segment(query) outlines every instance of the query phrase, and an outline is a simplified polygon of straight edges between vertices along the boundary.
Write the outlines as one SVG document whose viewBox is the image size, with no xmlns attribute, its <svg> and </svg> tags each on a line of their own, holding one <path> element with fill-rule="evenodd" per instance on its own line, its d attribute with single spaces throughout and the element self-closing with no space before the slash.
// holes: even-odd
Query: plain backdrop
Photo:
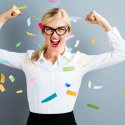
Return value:
<svg viewBox="0 0 125 125">
<path fill-rule="evenodd" d="M 76 1 L 72 0 L 62 0 L 56 5 L 46 0 L 0 0 L 0 13 L 2 13 L 8 9 L 13 5 L 22 6 L 26 5 L 28 8 L 22 11 L 23 15 L 7 22 L 2 28 L 0 32 L 0 48 L 11 51 L 20 52 L 25 52 L 29 49 L 38 49 L 38 45 L 44 42 L 44 39 L 42 35 L 38 26 L 39 21 L 38 21 L 32 17 L 34 16 L 40 19 L 45 11 L 51 8 L 55 7 L 59 7 L 63 8 L 68 12 L 70 17 L 73 16 L 81 17 L 81 20 L 77 20 L 77 22 L 72 22 L 72 33 L 76 36 L 68 41 L 67 40 L 67 45 L 72 48 L 72 52 L 76 52 L 78 50 L 87 54 L 98 54 L 110 51 L 113 51 L 108 42 L 107 35 L 99 26 L 86 23 L 84 19 L 87 14 L 93 9 L 100 13 L 103 16 L 114 26 L 119 30 L 123 38 L 125 38 L 125 14 L 124 16 L 125 8 L 125 0 L 100 0 L 93 0 L 95 1 L 87 0 L 80 0 Z M 125 79 L 124 75 L 125 71 L 125 62 L 103 69 L 95 71 L 88 73 L 84 76 L 78 97 L 74 109 L 75 116 L 77 121 L 78 125 L 125 125 L 125 94 L 122 94 L 120 91 L 125 89 Z M 6 77 L 5 81 L 4 86 L 6 90 L 4 92 L 0 92 L 0 125 L 25 125 L 29 114 L 29 110 L 27 98 L 26 83 L 26 79 L 24 73 L 20 70 L 8 67 L 1 64 L 0 67 L 0 74 L 4 73 Z M 89 79 L 92 83 L 92 87 L 98 85 L 104 87 L 100 90 L 88 89 L 88 83 Z M 86 106 L 89 103 L 94 104 L 100 107 L 99 111 Z M 36 37 L 27 36 L 25 32 L 31 32 L 37 35 Z M 14 83 L 10 82 L 9 75 L 13 75 L 15 79 Z M 27 18 L 31 18 L 31 25 L 32 26 L 28 27 L 27 22 Z M 77 40 L 81 40 L 79 46 L 75 48 L 74 46 Z M 92 39 L 96 39 L 96 44 L 94 45 L 90 43 Z M 16 94 L 16 91 L 22 89 L 24 93 Z M 20 47 L 16 48 L 16 43 L 22 42 Z"/>
</svg>

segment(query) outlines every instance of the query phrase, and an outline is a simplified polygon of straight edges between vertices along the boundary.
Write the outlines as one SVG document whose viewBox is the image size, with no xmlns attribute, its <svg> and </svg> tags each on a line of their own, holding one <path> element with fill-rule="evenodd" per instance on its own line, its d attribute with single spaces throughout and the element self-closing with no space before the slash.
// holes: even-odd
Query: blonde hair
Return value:
<svg viewBox="0 0 125 125">
<path fill-rule="evenodd" d="M 54 19 L 58 18 L 58 17 L 62 18 L 66 21 L 68 28 L 69 26 L 69 31 L 71 29 L 71 25 L 69 15 L 68 14 L 64 9 L 60 8 L 53 8 L 49 10 L 43 15 L 41 23 L 44 25 L 46 25 L 48 22 L 53 20 Z M 43 50 L 47 51 L 45 50 L 47 50 L 47 46 L 44 42 L 44 45 L 36 52 L 31 56 L 31 60 L 33 61 L 37 61 L 39 58 Z"/>
</svg>

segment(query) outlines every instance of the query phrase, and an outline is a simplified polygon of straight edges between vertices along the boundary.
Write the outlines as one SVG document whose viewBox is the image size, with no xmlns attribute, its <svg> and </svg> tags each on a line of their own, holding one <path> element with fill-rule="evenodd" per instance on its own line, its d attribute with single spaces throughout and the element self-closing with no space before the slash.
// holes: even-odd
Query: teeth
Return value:
<svg viewBox="0 0 125 125">
<path fill-rule="evenodd" d="M 51 40 L 54 42 L 60 41 L 58 40 Z"/>
</svg>

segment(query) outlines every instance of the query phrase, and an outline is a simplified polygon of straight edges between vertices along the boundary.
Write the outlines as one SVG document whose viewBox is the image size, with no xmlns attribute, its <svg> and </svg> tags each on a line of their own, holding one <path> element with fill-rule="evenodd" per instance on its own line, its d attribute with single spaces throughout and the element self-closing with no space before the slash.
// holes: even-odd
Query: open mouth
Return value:
<svg viewBox="0 0 125 125">
<path fill-rule="evenodd" d="M 51 41 L 51 45 L 54 47 L 57 47 L 60 42 L 60 40 L 49 40 Z"/>
</svg>

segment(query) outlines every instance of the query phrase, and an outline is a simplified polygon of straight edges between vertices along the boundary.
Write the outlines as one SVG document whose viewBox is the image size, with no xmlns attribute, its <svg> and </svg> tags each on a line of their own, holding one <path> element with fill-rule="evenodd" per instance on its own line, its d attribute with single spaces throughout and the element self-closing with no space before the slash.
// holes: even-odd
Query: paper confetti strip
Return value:
<svg viewBox="0 0 125 125">
<path fill-rule="evenodd" d="M 104 87 L 102 86 L 94 86 L 93 89 L 102 89 Z"/>
<path fill-rule="evenodd" d="M 40 22 L 40 19 L 39 19 L 35 16 L 32 17 L 39 22 Z"/>
<path fill-rule="evenodd" d="M 96 44 L 96 40 L 94 39 L 92 39 L 91 42 L 94 46 Z"/>
<path fill-rule="evenodd" d="M 24 92 L 22 91 L 24 90 L 19 90 L 15 92 L 18 94 Z"/>
<path fill-rule="evenodd" d="M 29 8 L 25 5 L 24 6 L 18 7 L 17 10 L 21 10 Z"/>
<path fill-rule="evenodd" d="M 70 87 L 72 85 L 68 83 L 65 83 L 66 88 L 67 87 Z"/>
<path fill-rule="evenodd" d="M 15 80 L 15 78 L 11 75 L 10 74 L 9 78 L 11 81 L 12 82 L 16 81 Z"/>
<path fill-rule="evenodd" d="M 36 35 L 30 32 L 27 32 L 27 35 L 32 36 L 36 36 Z"/>
<path fill-rule="evenodd" d="M 16 45 L 16 47 L 19 47 L 21 44 L 21 42 L 18 42 Z"/>
<path fill-rule="evenodd" d="M 39 23 L 38 25 L 40 29 L 43 29 L 45 27 L 41 24 L 43 23 Z"/>
<path fill-rule="evenodd" d="M 9 61 L 7 60 L 0 60 L 0 64 L 1 63 L 5 64 L 3 63 L 9 63 Z"/>
<path fill-rule="evenodd" d="M 47 102 L 57 97 L 57 94 L 55 93 L 53 94 L 41 101 L 43 103 Z"/>
<path fill-rule="evenodd" d="M 3 85 L 1 83 L 0 86 L 0 91 L 3 92 L 5 91 L 5 89 Z"/>
<path fill-rule="evenodd" d="M 119 91 L 123 94 L 125 94 L 125 90 L 123 90 Z"/>
<path fill-rule="evenodd" d="M 70 66 L 68 67 L 63 67 L 63 71 L 65 72 L 70 71 L 74 71 L 75 69 L 75 67 L 74 66 Z"/>
<path fill-rule="evenodd" d="M 67 90 L 66 94 L 73 96 L 76 96 L 77 94 L 75 91 Z"/>
<path fill-rule="evenodd" d="M 68 40 L 75 37 L 75 36 L 76 35 L 72 34 L 70 35 L 65 39 Z"/>
<path fill-rule="evenodd" d="M 5 76 L 3 72 L 1 75 L 1 78 L 0 83 L 4 83 L 5 81 Z"/>
<path fill-rule="evenodd" d="M 82 18 L 81 17 L 71 16 L 71 18 L 77 19 L 81 20 Z"/>
<path fill-rule="evenodd" d="M 80 42 L 81 41 L 77 40 L 74 46 L 74 47 L 78 47 L 78 46 Z"/>
<path fill-rule="evenodd" d="M 89 79 L 88 85 L 88 89 L 89 87 L 91 90 L 92 83 Z"/>
<path fill-rule="evenodd" d="M 97 110 L 101 108 L 100 107 L 92 104 L 86 104 L 86 106 Z"/>
<path fill-rule="evenodd" d="M 31 18 L 29 18 L 31 17 L 27 18 L 27 22 L 28 28 L 31 24 Z"/>
</svg>

